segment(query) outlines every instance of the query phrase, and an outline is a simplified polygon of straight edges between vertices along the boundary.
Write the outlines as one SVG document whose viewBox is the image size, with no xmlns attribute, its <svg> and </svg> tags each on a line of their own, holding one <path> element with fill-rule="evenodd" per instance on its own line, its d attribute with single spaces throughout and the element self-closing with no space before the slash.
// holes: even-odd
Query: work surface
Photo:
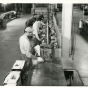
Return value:
<svg viewBox="0 0 88 88">
<path fill-rule="evenodd" d="M 62 66 L 61 60 L 57 57 L 56 57 L 54 58 L 53 58 L 51 62 L 49 62 L 39 63 L 38 66 L 33 69 L 30 69 L 29 72 L 29 76 L 27 86 L 30 86 L 28 85 L 33 86 L 66 86 L 66 81 L 64 76 L 64 72 Z"/>
</svg>

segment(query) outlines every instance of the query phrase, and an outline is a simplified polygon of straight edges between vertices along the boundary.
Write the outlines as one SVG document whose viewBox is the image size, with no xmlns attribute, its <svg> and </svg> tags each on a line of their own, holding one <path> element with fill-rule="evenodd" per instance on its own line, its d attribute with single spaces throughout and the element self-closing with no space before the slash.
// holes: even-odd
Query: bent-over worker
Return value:
<svg viewBox="0 0 88 88">
<path fill-rule="evenodd" d="M 34 29 L 33 33 L 38 41 L 37 41 L 40 45 L 41 39 L 39 37 L 39 32 L 41 28 L 42 30 L 42 26 L 45 25 L 42 21 L 44 18 L 43 14 L 42 16 L 41 14 L 38 19 L 36 19 L 38 20 L 34 22 L 33 27 L 33 31 Z"/>
<path fill-rule="evenodd" d="M 38 16 L 36 15 L 38 14 L 33 14 L 33 16 L 28 19 L 25 24 L 25 28 L 29 27 L 30 22 L 34 23 L 36 20 Z"/>
<path fill-rule="evenodd" d="M 28 67 L 30 63 L 30 62 L 32 59 L 36 60 L 36 65 L 37 63 L 37 58 L 33 55 L 31 51 L 32 51 L 31 43 L 29 39 L 30 38 L 33 36 L 33 29 L 29 27 L 28 26 L 25 30 L 25 33 L 20 37 L 19 42 L 21 54 L 22 60 L 25 60 L 27 64 Z M 29 38 L 28 39 L 28 37 L 29 37 Z"/>
</svg>

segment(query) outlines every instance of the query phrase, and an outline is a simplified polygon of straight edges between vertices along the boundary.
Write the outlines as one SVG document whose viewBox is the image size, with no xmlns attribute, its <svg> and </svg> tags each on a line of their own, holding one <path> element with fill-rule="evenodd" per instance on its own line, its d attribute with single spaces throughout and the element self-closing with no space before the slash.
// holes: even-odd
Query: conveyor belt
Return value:
<svg viewBox="0 0 88 88">
<path fill-rule="evenodd" d="M 64 72 L 62 66 L 61 59 L 57 56 L 59 55 L 55 56 L 54 57 L 51 62 L 46 62 L 38 64 L 38 66 L 37 67 L 33 69 L 31 68 L 29 72 L 29 76 L 27 86 L 30 86 L 28 85 L 33 86 L 66 86 L 66 81 L 64 76 Z"/>
</svg>

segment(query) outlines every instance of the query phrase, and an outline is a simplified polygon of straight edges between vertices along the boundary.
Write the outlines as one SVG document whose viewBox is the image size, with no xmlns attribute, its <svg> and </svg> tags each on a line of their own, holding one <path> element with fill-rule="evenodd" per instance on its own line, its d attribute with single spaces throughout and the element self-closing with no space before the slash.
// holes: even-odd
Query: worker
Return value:
<svg viewBox="0 0 88 88">
<path fill-rule="evenodd" d="M 37 41 L 40 45 L 41 39 L 39 37 L 39 32 L 42 28 L 42 26 L 46 24 L 43 23 L 44 16 L 42 15 L 40 15 L 38 19 L 34 22 L 33 27 L 33 31 L 34 29 L 33 33 L 38 41 Z"/>
<path fill-rule="evenodd" d="M 33 25 L 33 34 L 35 35 L 35 39 L 34 39 L 36 43 L 36 46 L 34 47 L 36 52 L 37 52 L 38 60 L 40 62 L 44 62 L 43 58 L 40 56 L 40 44 L 42 39 L 40 38 L 39 37 L 39 30 L 42 29 L 42 26 L 45 25 L 42 21 L 43 21 L 44 17 L 43 15 L 40 15 Z"/>
<path fill-rule="evenodd" d="M 33 24 L 35 22 L 38 16 L 36 15 L 38 14 L 33 14 L 33 16 L 28 19 L 25 24 L 25 28 L 29 26 L 30 20 Z"/>
<path fill-rule="evenodd" d="M 31 43 L 29 39 L 31 39 L 33 35 L 33 29 L 29 27 L 28 26 L 25 30 L 25 33 L 20 37 L 19 42 L 21 54 L 22 60 L 25 60 L 27 64 L 28 67 L 30 63 L 30 62 L 32 59 L 36 60 L 36 65 L 37 63 L 37 58 L 32 54 L 32 50 Z"/>
<path fill-rule="evenodd" d="M 82 25 L 83 27 L 82 19 L 80 19 L 79 22 L 79 26 L 80 34 L 82 34 Z"/>
<path fill-rule="evenodd" d="M 84 8 L 85 12 L 86 10 L 87 12 L 88 6 L 87 4 Z"/>
<path fill-rule="evenodd" d="M 21 82 L 22 83 L 22 86 L 24 84 L 24 80 L 28 80 L 26 79 L 22 76 L 24 74 L 24 75 L 28 75 L 29 72 L 29 69 L 31 67 L 37 66 L 38 62 L 36 56 L 32 54 L 32 47 L 31 47 L 31 43 L 29 39 L 31 39 L 33 35 L 33 29 L 31 27 L 28 27 L 25 29 L 25 33 L 19 38 L 19 46 L 20 46 L 20 51 L 21 51 L 21 58 L 22 60 L 25 60 L 25 67 L 24 66 L 23 73 L 21 74 L 21 79 L 23 80 Z M 24 73 L 25 73 L 25 74 Z"/>
<path fill-rule="evenodd" d="M 29 37 L 28 38 L 30 42 L 31 47 L 31 51 L 33 55 L 36 55 L 38 63 L 39 62 L 44 62 L 44 59 L 41 57 L 40 52 L 40 47 L 37 43 L 36 38 L 33 36 Z M 34 65 L 36 62 L 34 59 L 33 61 Z M 29 31 L 30 29 L 30 27 L 27 27 L 25 30 L 28 28 Z M 33 29 L 32 28 L 32 30 L 33 30 Z"/>
<path fill-rule="evenodd" d="M 87 4 L 84 8 L 84 15 L 88 15 L 88 6 Z"/>
</svg>

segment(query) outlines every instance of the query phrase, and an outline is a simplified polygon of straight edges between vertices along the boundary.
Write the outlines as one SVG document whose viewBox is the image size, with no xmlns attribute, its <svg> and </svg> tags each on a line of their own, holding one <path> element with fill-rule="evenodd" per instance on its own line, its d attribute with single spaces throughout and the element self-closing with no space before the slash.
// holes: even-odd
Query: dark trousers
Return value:
<svg viewBox="0 0 88 88">
<path fill-rule="evenodd" d="M 22 85 L 26 85 L 26 81 L 27 82 L 29 67 L 30 68 L 32 64 L 32 60 L 25 55 L 26 54 L 21 54 L 21 59 L 24 60 L 25 60 L 25 64 L 23 69 L 21 73 L 21 81 Z"/>
</svg>

